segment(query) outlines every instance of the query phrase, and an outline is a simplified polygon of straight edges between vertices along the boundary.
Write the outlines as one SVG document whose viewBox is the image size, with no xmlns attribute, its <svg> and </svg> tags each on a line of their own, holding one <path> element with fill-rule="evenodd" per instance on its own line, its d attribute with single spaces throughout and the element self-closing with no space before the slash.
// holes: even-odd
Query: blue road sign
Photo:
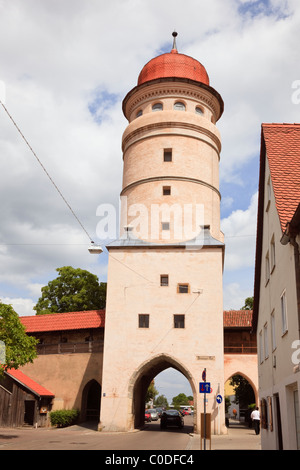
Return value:
<svg viewBox="0 0 300 470">
<path fill-rule="evenodd" d="M 216 398 L 217 403 L 220 404 L 221 404 L 223 399 L 221 395 L 219 393 Z"/>
<path fill-rule="evenodd" d="M 211 389 L 210 386 L 210 382 L 200 382 L 199 385 L 199 392 L 202 393 L 210 393 Z"/>
</svg>

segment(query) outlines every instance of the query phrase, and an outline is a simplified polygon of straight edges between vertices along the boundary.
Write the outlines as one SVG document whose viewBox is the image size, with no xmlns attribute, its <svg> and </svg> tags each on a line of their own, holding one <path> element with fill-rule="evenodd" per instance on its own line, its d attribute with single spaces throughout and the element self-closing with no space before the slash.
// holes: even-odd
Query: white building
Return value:
<svg viewBox="0 0 300 470">
<path fill-rule="evenodd" d="M 253 326 L 257 333 L 259 385 L 262 449 L 300 449 L 300 417 L 299 413 L 300 375 L 300 267 L 299 263 L 300 223 L 300 124 L 263 124 L 261 138 L 260 176 L 259 187 L 258 218 L 253 321 Z"/>
</svg>

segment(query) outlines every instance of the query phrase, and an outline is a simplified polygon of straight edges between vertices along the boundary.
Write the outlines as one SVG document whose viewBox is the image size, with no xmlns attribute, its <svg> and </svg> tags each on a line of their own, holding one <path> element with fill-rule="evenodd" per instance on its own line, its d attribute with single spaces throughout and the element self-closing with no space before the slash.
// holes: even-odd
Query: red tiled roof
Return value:
<svg viewBox="0 0 300 470">
<path fill-rule="evenodd" d="M 27 388 L 29 389 L 37 395 L 39 396 L 43 396 L 54 397 L 54 394 L 33 380 L 19 370 L 15 369 L 7 369 L 9 370 L 5 371 L 7 374 L 15 379 Z"/>
<path fill-rule="evenodd" d="M 281 227 L 284 233 L 286 225 L 292 218 L 300 202 L 300 124 L 262 124 L 262 130 L 266 148 L 266 153 L 270 169 L 272 184 L 276 201 L 276 206 L 279 216 Z"/>
<path fill-rule="evenodd" d="M 20 321 L 26 327 L 26 333 L 56 331 L 69 330 L 86 329 L 104 327 L 105 321 L 105 310 L 91 310 L 87 311 L 74 312 L 47 314 L 43 315 L 27 316 L 20 317 Z"/>
<path fill-rule="evenodd" d="M 252 325 L 252 317 L 253 313 L 252 310 L 232 310 L 228 311 L 224 311 L 223 314 L 223 324 L 224 328 L 227 327 L 244 327 L 250 328 Z"/>
<path fill-rule="evenodd" d="M 189 56 L 179 53 L 175 48 L 170 53 L 166 53 L 158 56 L 150 60 L 143 68 L 138 78 L 138 85 L 140 85 L 151 80 L 170 77 L 175 77 L 189 79 L 209 85 L 209 77 L 203 65 L 195 59 Z"/>
</svg>

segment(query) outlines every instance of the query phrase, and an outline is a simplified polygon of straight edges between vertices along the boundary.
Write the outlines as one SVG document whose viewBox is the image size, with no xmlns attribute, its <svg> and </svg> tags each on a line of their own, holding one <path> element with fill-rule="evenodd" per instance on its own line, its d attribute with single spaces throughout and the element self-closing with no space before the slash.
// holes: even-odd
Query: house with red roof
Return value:
<svg viewBox="0 0 300 470">
<path fill-rule="evenodd" d="M 48 421 L 48 412 L 51 408 L 52 401 L 54 397 L 53 393 L 26 375 L 21 370 L 11 369 L 7 369 L 0 378 L 0 426 L 6 427 L 11 427 L 27 425 L 45 426 Z"/>
<path fill-rule="evenodd" d="M 259 393 L 261 416 L 262 449 L 300 449 L 300 366 L 300 266 L 299 262 L 300 224 L 300 124 L 263 124 L 261 131 L 261 143 L 257 233 L 253 319 L 253 331 L 257 334 L 258 354 Z"/>
<path fill-rule="evenodd" d="M 102 370 L 105 314 L 105 310 L 91 310 L 93 311 L 75 312 L 30 316 L 21 316 L 20 320 L 25 327 L 26 333 L 38 339 L 37 351 L 38 355 L 36 359 L 17 370 L 11 369 L 4 373 L 4 377 L 0 383 L 0 426 L 19 426 L 25 424 L 44 426 L 49 424 L 49 411 L 60 409 L 79 409 L 81 421 L 99 418 L 101 398 Z"/>
</svg>

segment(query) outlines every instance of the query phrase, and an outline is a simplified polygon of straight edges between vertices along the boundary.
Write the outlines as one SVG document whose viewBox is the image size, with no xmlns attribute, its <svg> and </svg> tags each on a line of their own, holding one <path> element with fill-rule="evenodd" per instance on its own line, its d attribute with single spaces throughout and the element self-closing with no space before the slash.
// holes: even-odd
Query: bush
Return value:
<svg viewBox="0 0 300 470">
<path fill-rule="evenodd" d="M 52 426 L 62 427 L 66 427 L 75 424 L 79 416 L 79 411 L 77 410 L 71 409 L 73 410 L 58 410 L 50 412 L 50 421 Z"/>
</svg>

